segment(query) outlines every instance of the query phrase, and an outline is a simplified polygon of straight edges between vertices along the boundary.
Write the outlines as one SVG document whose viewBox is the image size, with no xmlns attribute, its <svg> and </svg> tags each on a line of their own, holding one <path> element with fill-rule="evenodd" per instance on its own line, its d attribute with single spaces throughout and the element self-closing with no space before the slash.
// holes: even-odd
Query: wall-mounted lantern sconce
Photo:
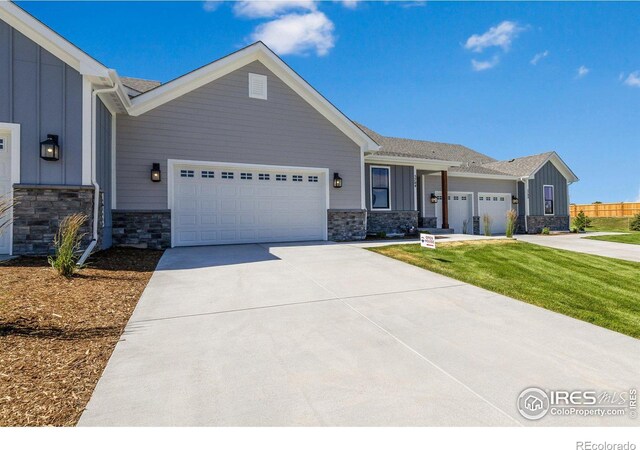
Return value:
<svg viewBox="0 0 640 450">
<path fill-rule="evenodd" d="M 160 164 L 158 163 L 153 163 L 151 171 L 151 181 L 156 182 L 160 182 L 161 180 L 161 175 Z"/>
<path fill-rule="evenodd" d="M 438 202 L 438 199 L 436 195 L 434 194 L 436 193 L 431 193 L 430 199 L 431 203 L 435 204 L 436 203 Z"/>
<path fill-rule="evenodd" d="M 512 195 L 512 204 L 516 205 L 519 204 L 519 198 L 514 195 Z"/>
<path fill-rule="evenodd" d="M 342 186 L 342 179 L 339 175 L 338 173 L 334 173 L 333 176 L 333 184 L 334 188 L 341 188 Z"/>
<path fill-rule="evenodd" d="M 50 161 L 55 161 L 59 160 L 60 154 L 60 149 L 58 143 L 58 135 L 47 134 L 47 139 L 40 143 L 40 157 L 45 160 Z"/>
</svg>

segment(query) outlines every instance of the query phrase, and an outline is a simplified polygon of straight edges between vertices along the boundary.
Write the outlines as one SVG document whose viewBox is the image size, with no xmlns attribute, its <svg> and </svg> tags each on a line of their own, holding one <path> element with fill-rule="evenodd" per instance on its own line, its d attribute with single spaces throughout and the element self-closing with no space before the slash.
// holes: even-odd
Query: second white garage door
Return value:
<svg viewBox="0 0 640 450">
<path fill-rule="evenodd" d="M 179 246 L 318 240 L 325 240 L 327 231 L 327 212 L 326 171 L 319 170 L 264 167 L 175 164 L 173 170 L 172 245 Z"/>
<path fill-rule="evenodd" d="M 506 214 L 509 209 L 511 209 L 511 193 L 478 193 L 478 205 L 480 220 L 480 233 L 485 235 L 483 215 L 488 214 L 491 219 L 490 232 L 492 234 L 504 234 L 506 231 Z"/>
</svg>

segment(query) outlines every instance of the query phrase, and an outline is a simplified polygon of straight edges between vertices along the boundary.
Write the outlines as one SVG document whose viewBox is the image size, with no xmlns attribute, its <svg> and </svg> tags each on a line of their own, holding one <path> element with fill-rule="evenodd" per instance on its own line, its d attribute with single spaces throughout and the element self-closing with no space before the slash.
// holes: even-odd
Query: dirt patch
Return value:
<svg viewBox="0 0 640 450">
<path fill-rule="evenodd" d="M 74 425 L 82 412 L 138 300 L 163 252 L 131 249 L 111 249 L 96 254 L 89 259 L 88 266 L 71 279 L 60 278 L 47 264 L 44 258 L 19 258 L 0 263 L 0 426 L 40 426 L 44 425 L 67 426 Z"/>
</svg>

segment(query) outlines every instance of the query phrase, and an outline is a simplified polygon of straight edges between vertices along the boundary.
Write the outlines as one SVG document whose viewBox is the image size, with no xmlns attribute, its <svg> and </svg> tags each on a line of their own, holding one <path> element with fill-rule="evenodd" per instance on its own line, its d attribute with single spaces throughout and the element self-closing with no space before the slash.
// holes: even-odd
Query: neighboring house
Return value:
<svg viewBox="0 0 640 450">
<path fill-rule="evenodd" d="M 260 41 L 167 83 L 122 77 L 81 51 L 15 5 L 4 2 L 0 4 L 0 194 L 12 195 L 18 203 L 14 208 L 12 228 L 0 238 L 0 253 L 39 254 L 51 252 L 52 240 L 62 217 L 77 211 L 90 217 L 84 230 L 87 251 L 119 244 L 161 249 L 171 246 L 307 240 L 340 240 L 363 239 L 367 232 L 406 232 L 410 227 L 451 228 L 457 232 L 480 233 L 480 216 L 486 213 L 493 217 L 492 233 L 504 231 L 504 214 L 517 198 L 522 231 L 536 232 L 543 226 L 566 230 L 569 226 L 568 185 L 578 179 L 554 152 L 502 163 L 462 146 L 384 137 L 348 119 Z"/>
</svg>

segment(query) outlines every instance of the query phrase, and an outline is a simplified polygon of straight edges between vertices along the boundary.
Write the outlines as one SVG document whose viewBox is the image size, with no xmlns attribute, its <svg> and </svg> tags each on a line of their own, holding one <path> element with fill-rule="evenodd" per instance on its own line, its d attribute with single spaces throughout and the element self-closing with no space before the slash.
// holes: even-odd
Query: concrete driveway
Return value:
<svg viewBox="0 0 640 450">
<path fill-rule="evenodd" d="M 622 234 L 625 233 L 605 232 L 591 232 L 586 234 L 581 234 L 569 233 L 557 235 L 518 235 L 515 237 L 519 240 L 553 248 L 578 252 L 626 260 L 636 262 L 640 262 L 640 246 L 631 244 L 619 243 L 588 239 L 583 239 L 587 236 Z"/>
<path fill-rule="evenodd" d="M 527 387 L 620 391 L 639 386 L 640 341 L 465 284 L 347 244 L 309 243 L 284 245 L 247 245 L 170 249 L 164 254 L 105 370 L 79 425 L 368 425 L 372 426 L 403 425 L 638 425 L 637 421 L 624 417 L 546 417 L 536 422 L 523 419 L 515 408 L 518 395 Z"/>
</svg>

